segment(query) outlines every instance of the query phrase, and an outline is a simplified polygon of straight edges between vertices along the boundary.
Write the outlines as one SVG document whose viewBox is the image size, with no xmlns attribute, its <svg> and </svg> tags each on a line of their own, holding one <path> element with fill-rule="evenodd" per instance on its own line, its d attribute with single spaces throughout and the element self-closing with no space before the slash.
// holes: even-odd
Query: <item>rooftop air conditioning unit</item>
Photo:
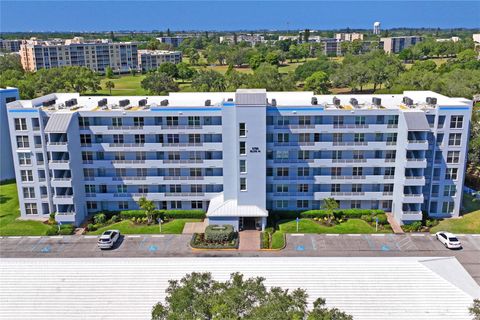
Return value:
<svg viewBox="0 0 480 320">
<path fill-rule="evenodd" d="M 438 104 L 437 103 L 437 98 L 431 97 L 427 97 L 426 100 L 427 104 L 434 105 Z"/>
<path fill-rule="evenodd" d="M 211 106 L 211 101 L 212 100 L 209 99 L 205 100 L 205 101 L 204 105 L 207 106 Z"/>
<path fill-rule="evenodd" d="M 168 99 L 163 99 L 165 100 L 162 100 L 160 104 L 162 105 L 160 106 L 168 106 L 169 104 L 169 103 Z"/>
<path fill-rule="evenodd" d="M 56 100 L 54 99 L 52 100 L 44 101 L 42 104 L 43 107 L 47 107 L 55 104 Z"/>
<path fill-rule="evenodd" d="M 336 106 L 340 106 L 340 99 L 339 99 L 335 97 L 333 97 L 333 104 Z"/>
<path fill-rule="evenodd" d="M 65 105 L 66 107 L 70 107 L 75 105 L 77 104 L 77 100 L 75 99 L 71 99 L 66 101 L 65 100 Z"/>
<path fill-rule="evenodd" d="M 276 99 L 272 99 L 272 101 L 271 105 L 273 106 L 277 106 L 277 102 Z"/>
<path fill-rule="evenodd" d="M 102 107 L 107 105 L 107 100 L 108 99 L 104 98 L 100 100 L 99 100 L 97 104 L 99 106 L 97 107 Z"/>
<path fill-rule="evenodd" d="M 350 104 L 354 107 L 358 107 L 358 100 L 355 98 L 351 98 L 350 100 Z"/>
<path fill-rule="evenodd" d="M 403 97 L 402 101 L 405 105 L 410 106 L 414 105 L 413 104 L 413 99 L 412 99 L 408 97 Z"/>
<path fill-rule="evenodd" d="M 318 105 L 318 99 L 316 97 L 312 97 L 311 100 L 311 104 L 314 105 Z"/>
<path fill-rule="evenodd" d="M 120 99 L 119 104 L 120 107 L 124 107 L 130 104 L 130 101 L 127 99 L 123 99 L 125 100 L 121 100 Z"/>
<path fill-rule="evenodd" d="M 381 106 L 381 98 L 373 97 L 372 100 L 373 105 L 377 106 Z"/>
<path fill-rule="evenodd" d="M 234 101 L 233 98 L 228 98 L 227 101 L 232 102 Z"/>
<path fill-rule="evenodd" d="M 141 99 L 142 100 L 139 100 L 138 104 L 140 104 L 138 105 L 142 107 L 146 106 L 147 102 L 147 99 Z"/>
</svg>

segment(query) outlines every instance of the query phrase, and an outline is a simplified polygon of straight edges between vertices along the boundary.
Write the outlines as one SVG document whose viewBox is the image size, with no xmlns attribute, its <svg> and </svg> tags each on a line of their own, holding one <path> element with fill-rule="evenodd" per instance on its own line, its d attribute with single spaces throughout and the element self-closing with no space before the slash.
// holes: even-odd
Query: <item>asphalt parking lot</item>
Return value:
<svg viewBox="0 0 480 320">
<path fill-rule="evenodd" d="M 455 256 L 475 280 L 480 284 L 480 235 L 457 235 L 464 247 L 460 250 L 451 250 L 446 248 L 432 235 L 422 233 L 398 235 L 390 234 L 357 234 L 353 235 L 309 234 L 287 234 L 287 244 L 284 250 L 278 251 L 232 251 L 194 250 L 190 248 L 189 243 L 192 235 L 123 235 L 112 250 L 100 250 L 97 246 L 98 236 L 64 236 L 42 237 L 0 237 L 0 258 L 47 258 L 51 257 L 62 258 L 85 257 L 193 257 L 197 256 L 206 257 L 271 256 L 348 256 L 366 257 L 381 256 L 387 257 L 398 256 Z"/>
</svg>

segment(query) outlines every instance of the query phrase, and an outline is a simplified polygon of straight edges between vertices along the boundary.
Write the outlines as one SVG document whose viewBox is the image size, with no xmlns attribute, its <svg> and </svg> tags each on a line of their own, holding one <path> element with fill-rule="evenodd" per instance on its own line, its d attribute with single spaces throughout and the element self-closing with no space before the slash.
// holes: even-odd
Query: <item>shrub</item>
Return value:
<svg viewBox="0 0 480 320">
<path fill-rule="evenodd" d="M 380 214 L 384 214 L 384 210 L 358 209 L 338 209 L 334 210 L 333 214 L 336 219 L 343 219 L 341 218 L 350 219 L 355 218 L 362 219 L 362 216 L 376 216 Z M 308 218 L 312 219 L 316 217 L 319 218 L 324 218 L 329 216 L 326 210 L 309 210 L 300 213 L 300 218 Z"/>
<path fill-rule="evenodd" d="M 87 225 L 88 232 L 89 231 L 95 231 L 96 229 L 94 225 L 94 224 L 91 223 Z"/>
<path fill-rule="evenodd" d="M 403 225 L 402 228 L 405 231 L 409 232 L 416 231 L 420 231 L 422 228 L 422 223 L 420 221 L 416 221 L 410 224 Z"/>
<path fill-rule="evenodd" d="M 373 221 L 373 217 L 370 215 L 363 215 L 359 218 L 367 222 L 371 222 Z"/>
<path fill-rule="evenodd" d="M 194 233 L 190 242 L 191 247 L 195 248 L 206 249 L 234 249 L 239 247 L 239 240 L 238 233 L 234 233 L 232 241 L 220 243 L 216 242 L 207 242 L 204 237 L 204 234 L 202 234 Z"/>
<path fill-rule="evenodd" d="M 213 242 L 225 242 L 230 241 L 233 239 L 234 235 L 234 230 L 232 225 L 210 225 L 206 227 L 204 236 L 206 241 Z"/>
<path fill-rule="evenodd" d="M 378 214 L 374 217 L 378 218 L 378 223 L 382 225 L 384 225 L 388 224 L 388 220 L 386 214 L 382 213 L 380 214 Z"/>
<path fill-rule="evenodd" d="M 202 210 L 167 210 L 162 212 L 163 214 L 163 218 L 170 219 L 203 219 L 206 217 L 206 213 Z"/>
<path fill-rule="evenodd" d="M 107 219 L 106 220 L 106 215 L 103 213 L 99 213 L 94 215 L 93 220 L 95 224 L 103 224 L 105 223 Z"/>
<path fill-rule="evenodd" d="M 49 214 L 49 218 L 48 222 L 51 224 L 54 224 L 55 222 L 55 218 L 56 212 L 53 212 Z"/>
<path fill-rule="evenodd" d="M 266 249 L 270 248 L 270 236 L 269 232 L 265 232 L 267 231 L 260 233 L 261 247 L 262 249 Z"/>
<path fill-rule="evenodd" d="M 53 226 L 47 230 L 46 233 L 47 236 L 53 236 L 58 234 L 58 228 L 57 226 Z"/>
<path fill-rule="evenodd" d="M 124 210 L 126 211 L 121 211 L 119 214 L 121 219 L 123 220 L 127 220 L 130 219 L 135 222 L 136 218 L 141 218 L 146 216 L 145 211 L 141 210 Z M 135 217 L 135 220 L 134 219 Z"/>
<path fill-rule="evenodd" d="M 65 224 L 67 225 L 61 225 L 59 233 L 61 235 L 69 235 L 73 234 L 73 233 L 75 229 L 74 225 L 70 224 Z"/>
<path fill-rule="evenodd" d="M 118 215 L 114 215 L 110 218 L 110 222 L 113 223 L 115 223 L 119 221 L 120 219 Z"/>
<path fill-rule="evenodd" d="M 101 228 L 104 226 L 101 224 L 94 224 L 94 229 L 96 230 Z"/>
</svg>

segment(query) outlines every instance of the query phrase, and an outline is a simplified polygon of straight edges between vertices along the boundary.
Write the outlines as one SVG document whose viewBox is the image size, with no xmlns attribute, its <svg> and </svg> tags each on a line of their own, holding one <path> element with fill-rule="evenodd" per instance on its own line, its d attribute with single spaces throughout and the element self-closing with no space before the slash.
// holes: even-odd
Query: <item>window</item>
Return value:
<svg viewBox="0 0 480 320">
<path fill-rule="evenodd" d="M 446 197 L 451 196 L 449 197 L 454 197 L 456 194 L 456 185 L 447 185 L 445 186 L 444 187 L 444 196 Z"/>
<path fill-rule="evenodd" d="M 454 129 L 458 129 L 463 127 L 463 116 L 461 115 L 457 116 L 451 116 L 450 124 L 450 128 Z"/>
<path fill-rule="evenodd" d="M 438 121 L 437 128 L 443 128 L 444 126 L 445 121 L 446 117 L 443 115 L 441 116 L 439 116 Z"/>
<path fill-rule="evenodd" d="M 336 125 L 343 125 L 344 123 L 344 117 L 342 116 L 334 116 L 333 119 L 333 124 Z"/>
<path fill-rule="evenodd" d="M 191 208 L 194 209 L 203 209 L 203 202 L 201 201 L 191 201 Z"/>
<path fill-rule="evenodd" d="M 23 196 L 26 200 L 27 199 L 35 198 L 35 192 L 33 187 L 24 187 L 23 190 Z"/>
<path fill-rule="evenodd" d="M 353 159 L 357 160 L 361 160 L 364 159 L 364 151 L 360 150 L 353 150 Z"/>
<path fill-rule="evenodd" d="M 126 201 L 120 201 L 118 205 L 118 206 L 120 210 L 124 210 L 128 209 L 128 202 Z"/>
<path fill-rule="evenodd" d="M 139 127 L 145 126 L 144 125 L 144 118 L 142 117 L 134 117 L 134 126 Z"/>
<path fill-rule="evenodd" d="M 37 208 L 37 204 L 33 203 L 25 203 L 25 212 L 27 215 L 38 214 Z"/>
<path fill-rule="evenodd" d="M 351 189 L 351 191 L 355 193 L 362 192 L 362 185 L 360 184 L 352 184 Z"/>
<path fill-rule="evenodd" d="M 145 135 L 141 134 L 136 134 L 134 137 L 136 145 L 137 144 L 144 144 L 145 142 Z"/>
<path fill-rule="evenodd" d="M 79 117 L 79 126 L 82 127 L 88 127 L 90 125 L 89 122 L 89 118 L 87 117 Z"/>
<path fill-rule="evenodd" d="M 448 168 L 446 169 L 445 178 L 447 180 L 456 180 L 457 178 L 458 172 L 458 168 Z"/>
<path fill-rule="evenodd" d="M 168 152 L 168 160 L 180 160 L 180 153 L 178 152 Z"/>
<path fill-rule="evenodd" d="M 352 171 L 353 176 L 362 176 L 363 174 L 363 167 L 354 167 L 353 166 Z"/>
<path fill-rule="evenodd" d="M 289 188 L 288 185 L 284 184 L 280 184 L 276 185 L 276 192 L 279 193 L 287 193 Z"/>
<path fill-rule="evenodd" d="M 333 152 L 332 150 L 332 159 L 339 160 L 337 159 L 342 159 L 342 151 L 338 150 L 334 150 Z"/>
<path fill-rule="evenodd" d="M 113 142 L 116 143 L 124 143 L 124 136 L 120 134 L 114 134 L 113 137 Z"/>
<path fill-rule="evenodd" d="M 310 152 L 307 150 L 299 150 L 298 153 L 298 159 L 303 160 L 311 159 L 310 158 Z"/>
<path fill-rule="evenodd" d="M 284 209 L 288 207 L 288 200 L 276 200 L 276 208 L 279 209 Z"/>
<path fill-rule="evenodd" d="M 200 134 L 189 134 L 188 136 L 189 140 L 189 143 L 192 144 L 197 144 L 201 143 L 201 139 Z"/>
<path fill-rule="evenodd" d="M 170 116 L 168 117 L 167 118 L 167 125 L 170 126 L 178 126 L 178 117 L 174 117 Z"/>
<path fill-rule="evenodd" d="M 331 170 L 331 176 L 341 176 L 341 174 L 342 168 L 340 167 L 332 167 Z"/>
<path fill-rule="evenodd" d="M 97 203 L 92 201 L 88 201 L 86 202 L 87 208 L 87 210 L 97 210 Z"/>
<path fill-rule="evenodd" d="M 436 137 L 436 141 L 437 145 L 442 145 L 443 143 L 444 134 L 442 133 L 438 133 Z"/>
<path fill-rule="evenodd" d="M 84 178 L 93 178 L 94 176 L 94 172 L 93 168 L 84 168 L 83 171 L 84 174 Z"/>
<path fill-rule="evenodd" d="M 387 118 L 387 125 L 398 125 L 398 115 L 388 115 Z"/>
<path fill-rule="evenodd" d="M 148 176 L 147 175 L 147 168 L 137 168 L 136 172 L 137 176 L 142 177 Z"/>
<path fill-rule="evenodd" d="M 297 176 L 302 177 L 310 176 L 309 175 L 309 168 L 307 167 L 299 167 L 297 170 Z"/>
<path fill-rule="evenodd" d="M 289 134 L 287 133 L 278 133 L 277 136 L 277 141 L 280 143 L 285 143 L 289 142 Z"/>
<path fill-rule="evenodd" d="M 396 150 L 387 150 L 385 155 L 385 159 L 392 160 L 394 160 L 396 157 Z"/>
<path fill-rule="evenodd" d="M 239 123 L 239 136 L 242 137 L 246 137 L 246 124 L 244 123 Z"/>
<path fill-rule="evenodd" d="M 181 193 L 181 185 L 170 185 L 170 193 Z"/>
<path fill-rule="evenodd" d="M 242 155 L 246 155 L 246 142 L 242 141 L 240 141 L 239 144 L 239 154 Z"/>
<path fill-rule="evenodd" d="M 301 142 L 310 142 L 310 134 L 308 133 L 300 133 L 299 136 L 298 141 Z"/>
<path fill-rule="evenodd" d="M 138 193 L 142 193 L 144 194 L 149 192 L 148 187 L 147 185 L 140 185 L 138 188 Z"/>
<path fill-rule="evenodd" d="M 80 139 L 81 145 L 87 145 L 91 144 L 92 141 L 91 136 L 92 135 L 86 134 L 80 134 Z"/>
<path fill-rule="evenodd" d="M 341 133 L 333 133 L 333 142 L 342 142 L 343 140 L 343 134 Z"/>
<path fill-rule="evenodd" d="M 29 153 L 18 153 L 19 163 L 21 165 L 30 165 L 31 163 L 31 154 Z"/>
<path fill-rule="evenodd" d="M 202 173 L 201 168 L 190 168 L 189 173 L 190 171 L 190 176 L 194 177 L 198 177 L 202 176 Z"/>
<path fill-rule="evenodd" d="M 303 193 L 308 192 L 309 186 L 308 188 L 308 184 L 298 184 L 297 187 L 297 192 Z"/>
<path fill-rule="evenodd" d="M 356 116 L 355 119 L 355 124 L 358 125 L 365 125 L 366 121 L 365 120 L 365 116 Z"/>
<path fill-rule="evenodd" d="M 31 170 L 21 170 L 21 181 L 24 182 L 32 182 L 33 180 L 33 174 Z"/>
<path fill-rule="evenodd" d="M 449 134 L 449 141 L 448 145 L 451 146 L 460 146 L 461 144 L 461 133 L 453 133 Z"/>
<path fill-rule="evenodd" d="M 432 197 L 438 197 L 439 193 L 439 185 L 435 184 L 436 185 L 432 185 L 432 189 L 431 194 Z"/>
<path fill-rule="evenodd" d="M 453 213 L 454 209 L 454 203 L 453 201 L 449 201 L 447 202 L 443 202 L 442 207 L 442 213 Z"/>
<path fill-rule="evenodd" d="M 96 193 L 96 186 L 94 185 L 85 185 L 85 193 Z"/>
<path fill-rule="evenodd" d="M 125 153 L 123 152 L 118 151 L 116 152 L 115 152 L 114 156 L 116 161 L 121 161 L 125 160 Z"/>
<path fill-rule="evenodd" d="M 451 164 L 455 163 L 459 163 L 459 159 L 460 153 L 459 151 L 448 151 L 447 158 L 447 163 Z"/>
<path fill-rule="evenodd" d="M 203 186 L 199 184 L 193 184 L 195 185 L 191 185 L 190 189 L 192 193 L 202 193 L 203 191 Z"/>
<path fill-rule="evenodd" d="M 198 116 L 189 116 L 188 119 L 188 125 L 191 126 L 200 126 L 200 117 Z"/>
<path fill-rule="evenodd" d="M 277 168 L 277 176 L 284 177 L 290 176 L 289 175 L 289 168 Z"/>
<path fill-rule="evenodd" d="M 308 200 L 297 200 L 297 208 L 308 208 Z"/>
<path fill-rule="evenodd" d="M 245 177 L 241 177 L 240 180 L 240 191 L 246 191 L 247 189 L 247 179 Z"/>
<path fill-rule="evenodd" d="M 137 151 L 139 152 L 136 152 L 136 160 L 146 160 L 146 152 L 141 151 Z"/>
<path fill-rule="evenodd" d="M 171 209 L 181 209 L 182 207 L 182 202 L 180 201 L 172 201 L 171 204 Z"/>
<path fill-rule="evenodd" d="M 299 125 L 310 125 L 311 123 L 310 116 L 299 116 Z"/>
<path fill-rule="evenodd" d="M 393 192 L 394 185 L 392 184 L 384 184 L 383 191 L 383 192 L 387 192 L 389 193 Z"/>
<path fill-rule="evenodd" d="M 26 131 L 27 129 L 26 119 L 24 118 L 16 118 L 14 119 L 15 125 L 15 130 L 18 131 Z"/>
<path fill-rule="evenodd" d="M 171 143 L 169 144 L 175 143 L 179 143 L 179 135 L 177 134 L 167 134 L 167 143 Z"/>
<path fill-rule="evenodd" d="M 395 174 L 395 167 L 386 167 L 384 173 L 385 176 L 394 176 Z"/>
<path fill-rule="evenodd" d="M 287 150 L 277 150 L 279 151 L 275 151 L 275 159 L 288 159 L 289 157 L 289 151 Z"/>
<path fill-rule="evenodd" d="M 127 186 L 125 185 L 117 185 L 117 193 L 127 193 Z"/>
<path fill-rule="evenodd" d="M 17 144 L 17 148 L 29 148 L 29 143 L 28 136 L 17 136 L 16 138 Z"/>
<path fill-rule="evenodd" d="M 85 161 L 93 161 L 93 153 L 89 151 L 87 152 L 81 152 L 82 156 L 82 160 Z"/>
<path fill-rule="evenodd" d="M 364 133 L 355 133 L 354 136 L 354 142 L 364 142 L 365 138 Z"/>
<path fill-rule="evenodd" d="M 240 173 L 246 173 L 247 171 L 247 165 L 246 160 L 243 159 L 239 161 Z"/>
<path fill-rule="evenodd" d="M 331 187 L 331 192 L 334 193 L 340 192 L 340 184 L 332 184 Z"/>
<path fill-rule="evenodd" d="M 351 203 L 351 209 L 357 209 L 361 208 L 361 201 L 359 200 L 352 200 Z"/>
<path fill-rule="evenodd" d="M 112 126 L 117 127 L 121 127 L 122 125 L 122 118 L 114 118 L 116 117 L 112 118 Z"/>
<path fill-rule="evenodd" d="M 277 125 L 281 126 L 285 126 L 289 125 L 289 119 L 290 118 L 281 116 L 277 118 Z"/>
</svg>

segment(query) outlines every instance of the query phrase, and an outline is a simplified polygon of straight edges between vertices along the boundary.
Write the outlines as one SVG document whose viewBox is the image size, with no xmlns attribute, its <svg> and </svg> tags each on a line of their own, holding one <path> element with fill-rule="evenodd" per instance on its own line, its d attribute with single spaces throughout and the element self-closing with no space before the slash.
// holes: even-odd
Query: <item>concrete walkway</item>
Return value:
<svg viewBox="0 0 480 320">
<path fill-rule="evenodd" d="M 184 228 L 182 232 L 184 234 L 203 233 L 204 233 L 206 225 L 207 224 L 203 221 L 201 222 L 186 222 Z"/>
<path fill-rule="evenodd" d="M 256 251 L 260 250 L 260 232 L 255 230 L 247 230 L 239 232 L 240 239 L 239 250 L 242 251 Z"/>
<path fill-rule="evenodd" d="M 386 213 L 387 217 L 387 219 L 389 223 L 392 228 L 393 232 L 396 234 L 404 234 L 404 232 L 399 223 L 394 218 L 392 213 Z"/>
</svg>

